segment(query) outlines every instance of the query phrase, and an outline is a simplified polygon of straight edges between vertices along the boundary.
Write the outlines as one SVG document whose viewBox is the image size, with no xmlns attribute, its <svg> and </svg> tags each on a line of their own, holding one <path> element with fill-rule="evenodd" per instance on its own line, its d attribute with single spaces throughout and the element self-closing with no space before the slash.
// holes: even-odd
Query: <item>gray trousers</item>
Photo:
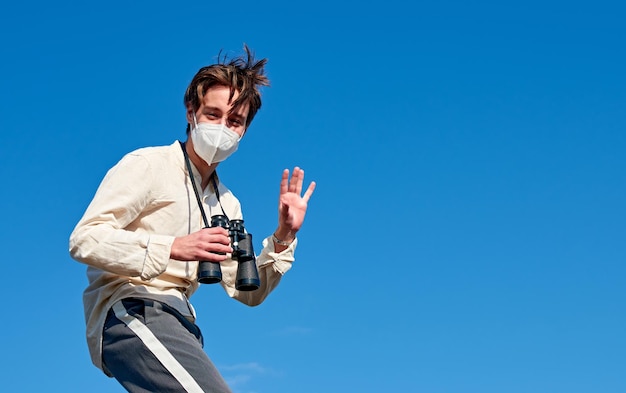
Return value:
<svg viewBox="0 0 626 393">
<path fill-rule="evenodd" d="M 203 349 L 203 339 L 199 328 L 178 312 L 165 304 L 147 299 L 128 298 L 116 303 L 108 313 L 103 332 L 103 363 L 110 373 L 130 392 L 169 392 L 232 393 L 226 383 Z"/>
</svg>

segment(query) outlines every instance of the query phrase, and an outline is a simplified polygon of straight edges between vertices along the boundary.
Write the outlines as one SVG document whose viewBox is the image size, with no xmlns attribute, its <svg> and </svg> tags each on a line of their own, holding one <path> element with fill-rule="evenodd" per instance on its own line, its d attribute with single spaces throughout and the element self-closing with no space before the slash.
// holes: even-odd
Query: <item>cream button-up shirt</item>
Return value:
<svg viewBox="0 0 626 393">
<path fill-rule="evenodd" d="M 113 304 L 122 298 L 139 297 L 161 301 L 176 309 L 191 320 L 195 320 L 195 313 L 188 299 L 198 287 L 196 276 L 198 261 L 184 262 L 170 259 L 170 251 L 174 239 L 197 231 L 204 227 L 201 214 L 186 167 L 180 143 L 176 141 L 173 145 L 140 149 L 125 155 L 105 176 L 88 208 L 70 236 L 70 255 L 75 259 L 88 265 L 87 272 L 89 284 L 83 295 L 88 344 L 92 360 L 96 366 L 102 369 L 101 354 L 102 330 L 107 313 Z M 263 248 L 256 258 L 262 286 L 255 291 L 245 292 L 235 290 L 237 262 L 231 258 L 221 263 L 223 287 L 229 296 L 251 306 L 260 304 L 278 284 L 283 274 L 291 268 L 297 240 L 282 252 L 276 254 L 271 236 L 263 240 Z M 211 185 L 202 190 L 203 206 L 208 217 L 225 212 L 229 219 L 243 219 L 240 204 L 234 195 L 220 182 L 218 186 L 220 197 L 219 203 Z M 194 179 L 197 185 L 201 185 L 201 176 L 192 163 Z"/>
</svg>

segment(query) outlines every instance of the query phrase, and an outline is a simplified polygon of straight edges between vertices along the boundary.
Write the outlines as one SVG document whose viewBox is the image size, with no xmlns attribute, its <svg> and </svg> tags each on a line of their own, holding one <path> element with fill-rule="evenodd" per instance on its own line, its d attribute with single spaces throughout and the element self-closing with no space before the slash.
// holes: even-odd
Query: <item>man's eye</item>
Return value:
<svg viewBox="0 0 626 393">
<path fill-rule="evenodd" d="M 238 119 L 233 119 L 232 118 L 231 123 L 238 126 L 242 125 L 242 121 Z"/>
</svg>

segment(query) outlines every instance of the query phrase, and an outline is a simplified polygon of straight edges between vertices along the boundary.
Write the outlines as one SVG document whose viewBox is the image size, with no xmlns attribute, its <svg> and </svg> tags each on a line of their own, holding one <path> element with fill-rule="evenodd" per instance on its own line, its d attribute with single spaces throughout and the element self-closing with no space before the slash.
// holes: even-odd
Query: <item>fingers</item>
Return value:
<svg viewBox="0 0 626 393">
<path fill-rule="evenodd" d="M 282 175 L 282 177 L 280 185 L 280 193 L 281 195 L 287 193 L 288 191 L 288 185 L 289 171 L 288 169 L 284 169 Z"/>
<path fill-rule="evenodd" d="M 297 168 L 299 169 L 296 181 L 296 190 L 295 192 L 299 195 L 301 194 L 303 181 L 304 179 L 304 170 Z M 294 171 L 295 173 L 295 168 Z"/>
<path fill-rule="evenodd" d="M 201 229 L 198 234 L 202 240 L 212 240 L 221 243 L 228 244 L 228 231 L 224 228 L 218 226 L 212 227 Z"/>
<path fill-rule="evenodd" d="M 299 168 L 300 167 L 295 167 L 293 171 L 289 186 L 289 192 L 300 194 L 301 190 L 302 182 L 304 171 Z"/>
<path fill-rule="evenodd" d="M 308 201 L 313 193 L 314 189 L 315 191 L 316 183 L 314 182 L 315 181 L 311 182 L 305 193 L 303 197 L 304 202 L 308 202 Z"/>
<path fill-rule="evenodd" d="M 198 261 L 203 260 L 215 262 L 220 262 L 227 259 L 226 254 L 233 251 L 230 245 L 230 239 L 226 230 L 220 227 L 206 228 L 188 235 L 175 238 L 170 251 L 171 258 L 182 261 Z"/>
<path fill-rule="evenodd" d="M 225 254 L 233 251 L 230 245 L 230 239 L 228 235 L 228 231 L 226 229 L 219 227 L 204 228 L 198 233 L 199 235 L 198 241 L 201 249 L 205 252 L 206 260 L 215 261 L 220 261 L 226 259 Z M 216 255 L 216 253 L 221 254 L 223 255 Z"/>
<path fill-rule="evenodd" d="M 305 173 L 304 170 L 296 166 L 293 170 L 293 172 L 290 179 L 289 176 L 289 170 L 284 168 L 282 175 L 280 187 L 280 193 L 281 195 L 289 192 L 294 193 L 301 195 L 304 178 Z M 315 187 L 314 181 L 308 188 L 305 194 L 307 200 L 309 199 Z"/>
</svg>

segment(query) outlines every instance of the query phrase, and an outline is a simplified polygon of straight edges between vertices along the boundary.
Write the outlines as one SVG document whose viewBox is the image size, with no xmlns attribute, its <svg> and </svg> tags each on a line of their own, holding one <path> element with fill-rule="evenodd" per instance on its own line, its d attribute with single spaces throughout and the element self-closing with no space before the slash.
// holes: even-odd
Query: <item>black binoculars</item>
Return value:
<svg viewBox="0 0 626 393">
<path fill-rule="evenodd" d="M 210 227 L 221 227 L 228 230 L 232 249 L 232 258 L 238 262 L 236 281 L 235 285 L 237 290 L 244 291 L 252 291 L 258 289 L 260 285 L 260 281 L 256 264 L 256 258 L 253 250 L 252 239 L 252 235 L 246 232 L 243 222 L 243 220 L 230 220 L 224 215 L 216 215 L 211 217 L 211 222 Z M 205 284 L 219 283 L 222 279 L 222 274 L 219 262 L 199 261 L 197 276 L 199 282 Z"/>
</svg>

